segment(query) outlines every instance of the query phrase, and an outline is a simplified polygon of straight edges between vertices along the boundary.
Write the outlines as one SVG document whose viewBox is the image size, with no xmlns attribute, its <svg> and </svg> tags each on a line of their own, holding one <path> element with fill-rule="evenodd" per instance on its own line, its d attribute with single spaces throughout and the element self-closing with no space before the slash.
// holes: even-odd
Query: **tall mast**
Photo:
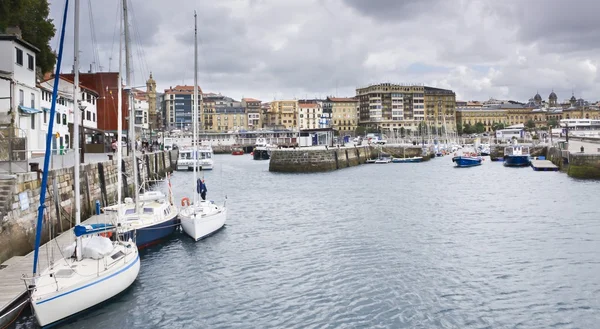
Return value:
<svg viewBox="0 0 600 329">
<path fill-rule="evenodd" d="M 135 204 L 135 210 L 137 214 L 139 211 L 139 202 L 138 171 L 135 144 L 135 121 L 133 107 L 132 80 L 131 79 L 130 53 L 129 40 L 130 42 L 129 34 L 128 17 L 127 0 L 123 0 L 123 20 L 125 44 L 125 55 L 126 85 L 128 89 L 128 113 L 129 119 L 128 123 L 129 127 L 129 140 L 132 151 L 132 159 L 134 188 Z"/>
<path fill-rule="evenodd" d="M 192 112 L 193 136 L 194 154 L 192 158 L 194 159 L 193 181 L 195 186 L 197 179 L 198 150 L 198 135 L 197 137 L 198 129 L 198 92 L 197 69 L 197 15 L 195 10 L 194 12 L 194 53 L 194 85 L 193 108 Z M 193 201 L 196 206 L 198 198 L 198 193 L 194 193 Z"/>
<path fill-rule="evenodd" d="M 79 20 L 80 2 L 79 0 L 75 0 L 74 7 L 74 83 L 73 94 L 74 104 L 73 137 L 75 150 L 74 155 L 74 185 L 75 207 L 75 225 L 79 225 L 81 221 L 80 204 L 80 152 L 82 151 L 80 147 L 80 141 L 79 126 L 81 122 L 79 105 L 81 103 L 79 95 L 79 60 L 78 56 L 79 48 Z M 78 236 L 76 246 L 76 256 L 77 260 L 82 260 L 82 238 Z M 83 141 L 83 148 L 85 145 L 85 141 Z"/>
<path fill-rule="evenodd" d="M 121 34 L 123 30 L 123 19 L 120 19 L 120 28 L 119 32 L 120 38 L 119 42 L 118 80 L 118 114 L 117 137 L 117 152 L 118 172 L 117 199 L 118 210 L 120 209 L 122 198 L 122 141 L 122 137 L 123 127 L 122 122 L 123 118 L 122 105 L 122 86 L 123 88 L 122 79 L 122 58 L 123 38 Z"/>
</svg>

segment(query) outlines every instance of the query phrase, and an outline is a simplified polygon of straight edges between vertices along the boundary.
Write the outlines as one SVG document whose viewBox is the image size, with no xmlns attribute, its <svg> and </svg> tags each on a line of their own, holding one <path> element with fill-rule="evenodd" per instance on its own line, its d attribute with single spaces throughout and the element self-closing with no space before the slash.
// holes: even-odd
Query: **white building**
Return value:
<svg viewBox="0 0 600 329">
<path fill-rule="evenodd" d="M 136 129 L 141 129 L 146 132 L 149 128 L 149 104 L 145 93 L 141 93 L 136 95 L 134 99 L 134 111 L 135 123 Z"/>
<path fill-rule="evenodd" d="M 58 137 L 53 140 L 53 148 L 58 150 L 62 147 L 65 149 L 72 149 L 72 138 L 71 134 L 74 117 L 74 104 L 73 99 L 74 83 L 62 76 L 59 81 L 58 90 L 58 97 L 55 110 L 54 126 L 52 134 L 59 133 Z M 78 107 L 80 108 L 84 127 L 95 129 L 97 128 L 97 100 L 98 96 L 97 92 L 85 87 L 80 84 L 80 102 Z M 39 134 L 40 142 L 44 145 L 48 127 L 49 121 L 48 115 L 52 105 L 52 92 L 55 80 L 54 77 L 39 83 L 39 87 L 41 94 L 41 107 L 43 112 L 39 119 L 41 130 L 45 134 Z"/>
<path fill-rule="evenodd" d="M 311 129 L 315 129 L 320 128 L 320 119 L 323 113 L 322 106 L 317 103 L 302 103 L 298 105 L 299 127 L 300 130 Z"/>
<path fill-rule="evenodd" d="M 27 150 L 40 149 L 38 134 L 40 130 L 39 119 L 41 112 L 39 92 L 36 86 L 36 53 L 40 52 L 36 47 L 21 39 L 20 30 L 16 29 L 8 29 L 13 34 L 0 34 L 0 123 L 6 128 L 14 119 L 14 137 L 27 137 Z M 30 157 L 29 152 L 26 152 L 26 158 Z"/>
</svg>

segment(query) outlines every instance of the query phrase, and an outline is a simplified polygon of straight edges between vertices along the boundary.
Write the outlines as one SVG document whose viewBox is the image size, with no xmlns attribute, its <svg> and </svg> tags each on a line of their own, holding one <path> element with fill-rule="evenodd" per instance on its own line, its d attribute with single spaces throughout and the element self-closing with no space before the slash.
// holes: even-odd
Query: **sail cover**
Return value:
<svg viewBox="0 0 600 329">
<path fill-rule="evenodd" d="M 97 224 L 78 225 L 74 227 L 74 232 L 76 237 L 80 237 L 79 236 L 92 234 L 99 233 L 115 229 L 115 226 L 111 224 L 105 223 L 99 223 Z"/>
</svg>

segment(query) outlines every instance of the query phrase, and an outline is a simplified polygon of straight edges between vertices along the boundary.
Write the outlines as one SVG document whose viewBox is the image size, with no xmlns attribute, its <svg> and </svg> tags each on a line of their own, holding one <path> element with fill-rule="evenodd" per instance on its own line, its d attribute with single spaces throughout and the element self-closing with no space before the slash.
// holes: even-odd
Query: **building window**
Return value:
<svg viewBox="0 0 600 329">
<path fill-rule="evenodd" d="M 35 118 L 36 118 L 35 114 L 32 114 L 31 117 L 31 130 L 35 130 Z"/>
<path fill-rule="evenodd" d="M 28 69 L 30 70 L 34 70 L 34 57 L 32 55 L 28 54 L 27 53 L 28 61 Z"/>
<path fill-rule="evenodd" d="M 93 113 L 93 120 L 91 121 L 96 122 L 96 113 Z"/>
<path fill-rule="evenodd" d="M 47 111 L 44 110 L 43 112 L 43 116 L 44 124 L 47 124 Z"/>
<path fill-rule="evenodd" d="M 23 106 L 24 104 L 24 91 L 20 89 L 19 92 L 19 105 Z"/>
<path fill-rule="evenodd" d="M 56 118 L 57 124 L 60 124 L 61 122 L 60 117 L 61 119 L 60 113 L 56 113 Z"/>
<path fill-rule="evenodd" d="M 62 121 L 63 125 L 67 125 L 68 123 L 67 119 L 67 115 L 66 114 L 62 114 Z"/>
<path fill-rule="evenodd" d="M 91 113 L 90 111 L 86 111 L 86 120 L 91 121 Z"/>
<path fill-rule="evenodd" d="M 35 109 L 35 94 L 33 93 L 31 93 L 31 108 L 34 109 Z"/>
<path fill-rule="evenodd" d="M 20 65 L 21 67 L 23 64 L 23 51 L 21 49 L 17 48 L 15 48 L 16 50 L 16 64 Z"/>
</svg>

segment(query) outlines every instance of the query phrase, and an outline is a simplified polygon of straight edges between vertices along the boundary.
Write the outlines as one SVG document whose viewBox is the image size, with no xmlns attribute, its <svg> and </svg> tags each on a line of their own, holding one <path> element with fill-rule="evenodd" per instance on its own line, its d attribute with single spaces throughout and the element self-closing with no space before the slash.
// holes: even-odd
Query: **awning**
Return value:
<svg viewBox="0 0 600 329">
<path fill-rule="evenodd" d="M 27 107 L 20 105 L 19 108 L 24 114 L 35 114 L 43 112 L 40 110 L 28 107 Z"/>
<path fill-rule="evenodd" d="M 44 112 L 48 112 L 52 110 L 51 109 L 44 107 L 42 107 L 42 109 Z"/>
</svg>

